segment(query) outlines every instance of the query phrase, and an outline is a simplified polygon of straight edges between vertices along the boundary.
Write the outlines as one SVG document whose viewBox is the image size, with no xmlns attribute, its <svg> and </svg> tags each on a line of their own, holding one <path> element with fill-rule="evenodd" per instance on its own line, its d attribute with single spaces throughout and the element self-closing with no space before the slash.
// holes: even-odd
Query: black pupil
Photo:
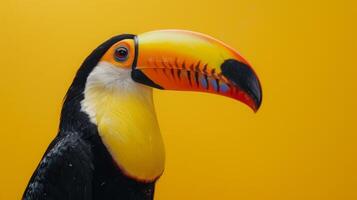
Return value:
<svg viewBox="0 0 357 200">
<path fill-rule="evenodd" d="M 115 55 L 117 58 L 118 59 L 121 61 L 125 59 L 126 59 L 126 58 L 128 54 L 128 50 L 124 47 L 119 47 L 121 48 L 116 49 Z"/>
</svg>

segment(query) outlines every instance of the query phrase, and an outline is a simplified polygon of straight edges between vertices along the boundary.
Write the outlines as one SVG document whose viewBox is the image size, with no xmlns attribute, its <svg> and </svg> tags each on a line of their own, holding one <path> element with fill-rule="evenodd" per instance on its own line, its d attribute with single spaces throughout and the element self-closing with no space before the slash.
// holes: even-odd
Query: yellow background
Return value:
<svg viewBox="0 0 357 200">
<path fill-rule="evenodd" d="M 155 29 L 178 28 L 202 32 L 220 39 L 237 49 L 250 61 L 261 79 L 264 94 L 263 105 L 256 115 L 241 103 L 219 96 L 188 92 L 155 91 L 156 107 L 167 151 L 166 171 L 157 186 L 156 199 L 242 199 L 246 200 L 261 199 L 306 199 L 310 200 L 323 199 L 349 200 L 357 199 L 356 112 L 357 82 L 356 3 L 345 1 L 302 0 L 298 1 L 271 0 L 267 1 L 251 0 L 247 1 L 235 0 L 203 1 L 185 0 L 163 1 L 154 0 L 146 1 L 110 1 L 106 0 L 86 1 L 2 0 L 0 8 L 0 87 L 1 91 L 0 164 L 0 200 L 19 199 L 32 173 L 50 141 L 56 134 L 62 99 L 77 69 L 86 56 L 103 41 L 114 35 L 124 33 L 140 33 Z"/>
</svg>

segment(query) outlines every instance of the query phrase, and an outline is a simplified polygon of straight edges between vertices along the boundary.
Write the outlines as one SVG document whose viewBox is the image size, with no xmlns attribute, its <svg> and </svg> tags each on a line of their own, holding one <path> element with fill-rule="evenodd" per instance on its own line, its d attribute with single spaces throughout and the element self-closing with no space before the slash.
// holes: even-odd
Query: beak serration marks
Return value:
<svg viewBox="0 0 357 200">
<path fill-rule="evenodd" d="M 202 62 L 198 61 L 196 65 L 194 70 L 195 72 L 195 77 L 194 75 L 195 79 L 195 81 L 198 88 L 199 86 L 199 73 L 200 69 L 199 66 L 200 68 L 200 63 Z"/>
<path fill-rule="evenodd" d="M 223 76 L 221 72 L 217 73 L 216 68 L 209 69 L 208 63 L 203 64 L 200 60 L 190 63 L 189 68 L 185 60 L 180 61 L 177 57 L 173 59 L 163 58 L 155 58 L 149 59 L 148 63 L 148 67 L 142 69 L 154 69 L 155 73 L 159 73 L 158 69 L 163 71 L 161 72 L 168 78 L 172 77 L 173 80 L 179 81 L 183 80 L 187 78 L 188 83 L 190 87 L 202 88 L 206 90 L 212 90 L 216 92 L 223 93 L 229 92 L 230 93 L 235 93 L 236 91 L 231 82 L 227 78 Z"/>
</svg>

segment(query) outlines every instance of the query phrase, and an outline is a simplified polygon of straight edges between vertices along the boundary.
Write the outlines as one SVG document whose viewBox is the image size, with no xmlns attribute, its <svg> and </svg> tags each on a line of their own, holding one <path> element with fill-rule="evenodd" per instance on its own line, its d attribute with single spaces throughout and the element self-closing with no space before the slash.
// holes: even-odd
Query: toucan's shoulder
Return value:
<svg viewBox="0 0 357 200">
<path fill-rule="evenodd" d="M 90 145 L 85 141 L 76 133 L 68 133 L 64 134 L 60 134 L 52 141 L 32 177 L 28 185 L 24 194 L 24 199 L 90 199 L 90 195 L 93 169 L 92 154 Z"/>
</svg>

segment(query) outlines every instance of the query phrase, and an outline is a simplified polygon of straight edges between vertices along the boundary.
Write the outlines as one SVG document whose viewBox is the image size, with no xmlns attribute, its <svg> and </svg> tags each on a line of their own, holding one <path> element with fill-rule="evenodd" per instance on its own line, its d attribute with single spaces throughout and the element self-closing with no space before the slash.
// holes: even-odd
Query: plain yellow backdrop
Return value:
<svg viewBox="0 0 357 200">
<path fill-rule="evenodd" d="M 264 95 L 262 107 L 256 115 L 240 102 L 219 96 L 189 92 L 155 91 L 155 102 L 167 152 L 166 171 L 157 184 L 156 200 L 171 199 L 230 199 L 259 200 L 263 199 L 348 200 L 357 199 L 357 142 L 356 138 L 357 64 L 357 30 L 357 5 L 351 1 L 302 0 L 298 1 L 271 0 L 267 1 L 251 0 L 230 0 L 208 1 L 180 0 L 167 1 L 149 0 L 126 1 L 92 0 L 86 1 L 64 0 L 59 1 L 47 0 L 2 0 L 0 8 L 0 90 L 1 94 L 0 137 L 0 200 L 20 199 L 29 179 L 51 139 L 56 135 L 62 99 L 77 69 L 86 56 L 103 41 L 114 35 L 124 33 L 140 33 L 157 29 L 186 29 L 206 33 L 222 40 L 240 51 L 243 56 L 249 60 L 261 79 Z"/>
</svg>

